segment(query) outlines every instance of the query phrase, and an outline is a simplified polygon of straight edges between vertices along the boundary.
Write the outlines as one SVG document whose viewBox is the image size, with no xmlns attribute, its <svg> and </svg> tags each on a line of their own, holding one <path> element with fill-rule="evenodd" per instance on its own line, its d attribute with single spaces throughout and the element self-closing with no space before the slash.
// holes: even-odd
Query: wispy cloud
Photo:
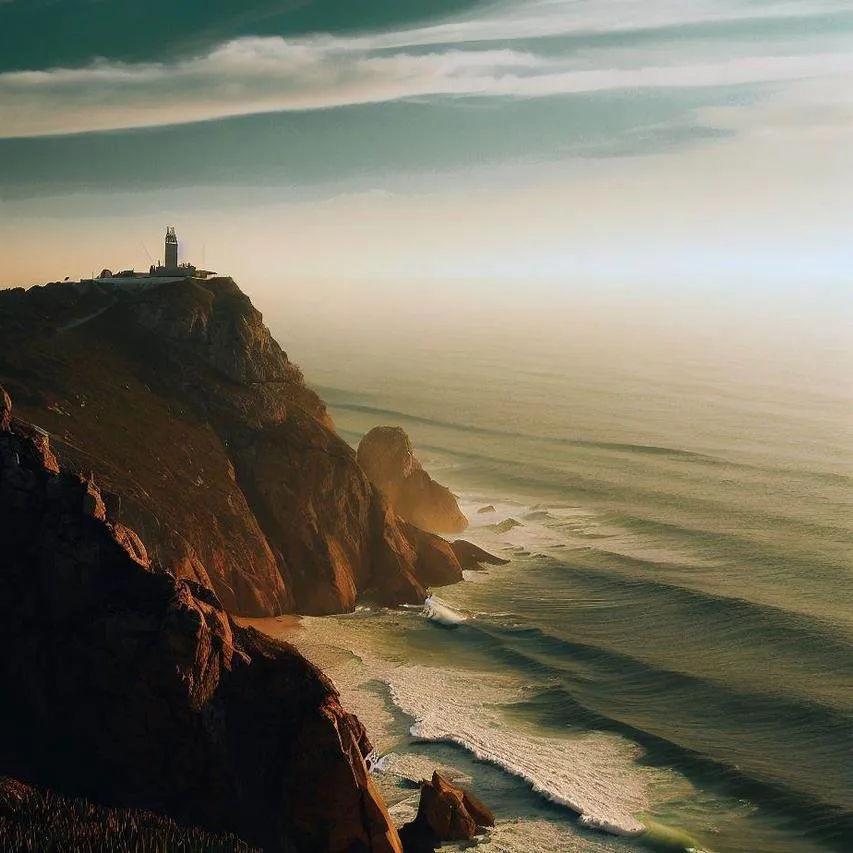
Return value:
<svg viewBox="0 0 853 853">
<path fill-rule="evenodd" d="M 539 0 L 478 20 L 464 20 L 400 32 L 350 37 L 244 38 L 224 43 L 207 54 L 169 63 L 121 64 L 96 61 L 84 68 L 61 68 L 0 74 L 0 137 L 32 136 L 184 123 L 256 113 L 316 109 L 417 98 L 464 97 L 538 98 L 567 94 L 626 89 L 714 87 L 853 76 L 853 54 L 829 43 L 820 50 L 798 50 L 796 44 L 777 45 L 775 49 L 725 50 L 667 45 L 657 50 L 602 49 L 582 51 L 536 50 L 537 36 L 612 30 L 625 31 L 755 17 L 755 6 L 694 0 L 651 4 L 642 0 L 615 0 L 611 3 Z M 762 5 L 760 15 L 780 17 L 799 14 L 792 4 Z M 811 6 L 810 15 L 839 9 L 838 3 L 829 1 Z"/>
</svg>

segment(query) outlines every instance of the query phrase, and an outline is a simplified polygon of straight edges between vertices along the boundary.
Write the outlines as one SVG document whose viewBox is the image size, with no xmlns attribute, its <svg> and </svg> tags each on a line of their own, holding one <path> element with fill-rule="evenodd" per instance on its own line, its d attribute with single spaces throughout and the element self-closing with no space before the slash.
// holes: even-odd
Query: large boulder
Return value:
<svg viewBox="0 0 853 853">
<path fill-rule="evenodd" d="M 110 806 L 141 808 L 214 832 L 229 832 L 269 851 L 401 851 L 399 838 L 364 763 L 371 748 L 361 723 L 341 707 L 337 691 L 324 675 L 290 646 L 233 623 L 212 591 L 192 580 L 171 577 L 154 564 L 133 532 L 110 521 L 98 486 L 91 479 L 60 472 L 47 444 L 14 424 L 0 433 L 0 773 Z"/>
<path fill-rule="evenodd" d="M 358 446 L 357 459 L 359 465 L 401 518 L 422 529 L 437 533 L 459 533 L 468 527 L 468 520 L 461 511 L 452 492 L 432 479 L 415 456 L 409 437 L 401 427 L 380 426 L 372 429 L 362 438 Z"/>
<path fill-rule="evenodd" d="M 494 826 L 495 819 L 492 811 L 470 792 L 454 785 L 436 769 L 431 780 L 421 782 L 421 795 L 416 819 L 405 826 L 400 831 L 405 853 L 420 853 L 434 849 L 446 842 L 471 840 L 485 827 Z"/>
</svg>

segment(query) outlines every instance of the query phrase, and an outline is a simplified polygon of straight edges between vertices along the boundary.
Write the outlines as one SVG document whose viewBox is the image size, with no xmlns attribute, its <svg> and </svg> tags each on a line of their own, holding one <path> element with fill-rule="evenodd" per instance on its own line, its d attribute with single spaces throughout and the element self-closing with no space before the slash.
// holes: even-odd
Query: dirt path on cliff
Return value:
<svg viewBox="0 0 853 853">
<path fill-rule="evenodd" d="M 60 334 L 82 325 L 92 320 L 101 315 L 116 305 L 118 300 L 114 295 L 111 299 L 110 303 L 89 315 L 77 319 L 59 328 L 58 331 Z"/>
</svg>

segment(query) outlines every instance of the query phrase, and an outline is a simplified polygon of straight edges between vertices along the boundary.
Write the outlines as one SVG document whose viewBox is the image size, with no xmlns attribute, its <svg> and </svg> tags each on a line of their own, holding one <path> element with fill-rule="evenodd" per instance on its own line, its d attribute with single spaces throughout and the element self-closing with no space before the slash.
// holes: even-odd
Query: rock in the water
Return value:
<svg viewBox="0 0 853 853">
<path fill-rule="evenodd" d="M 90 479 L 57 471 L 48 447 L 16 426 L 0 431 L 0 753 L 0 774 L 111 806 L 149 810 L 210 831 L 232 833 L 268 851 L 316 850 L 337 853 L 354 850 L 401 853 L 400 840 L 365 765 L 370 746 L 359 720 L 344 711 L 332 683 L 292 647 L 232 622 L 211 590 L 192 580 L 176 579 L 159 570 L 133 533 L 108 521 L 97 485 Z"/>
<path fill-rule="evenodd" d="M 478 514 L 485 514 L 497 512 L 493 505 L 488 505 L 483 507 L 482 507 L 477 510 Z"/>
<path fill-rule="evenodd" d="M 508 518 L 498 523 L 489 526 L 493 531 L 500 533 L 505 533 L 517 527 L 523 526 L 523 524 L 514 518 Z"/>
<path fill-rule="evenodd" d="M 451 543 L 452 550 L 463 570 L 475 570 L 481 567 L 482 564 L 501 565 L 507 564 L 509 561 L 492 554 L 485 550 L 471 543 L 464 540 L 456 540 Z"/>
<path fill-rule="evenodd" d="M 458 533 L 467 528 L 468 522 L 451 491 L 434 481 L 424 470 L 414 455 L 411 443 L 405 431 L 398 427 L 375 427 L 360 440 L 357 455 L 358 464 L 389 502 L 394 510 L 401 518 L 422 529 L 437 533 Z"/>
<path fill-rule="evenodd" d="M 472 840 L 481 828 L 494 825 L 494 815 L 481 801 L 469 792 L 450 783 L 437 769 L 430 780 L 422 782 L 419 807 L 416 819 L 399 830 L 405 853 L 420 853 L 433 850 L 445 842 Z"/>
</svg>

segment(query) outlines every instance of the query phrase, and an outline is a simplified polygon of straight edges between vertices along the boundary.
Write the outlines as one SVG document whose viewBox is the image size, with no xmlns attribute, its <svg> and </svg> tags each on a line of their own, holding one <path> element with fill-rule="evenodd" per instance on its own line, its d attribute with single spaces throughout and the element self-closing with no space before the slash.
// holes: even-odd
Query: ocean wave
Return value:
<svg viewBox="0 0 853 853">
<path fill-rule="evenodd" d="M 507 726 L 498 706 L 519 701 L 519 692 L 501 684 L 495 675 L 464 673 L 419 666 L 403 666 L 386 676 L 391 696 L 396 706 L 415 721 L 411 729 L 412 735 L 425 740 L 450 743 L 460 746 L 475 756 L 527 781 L 531 787 L 552 802 L 563 805 L 586 820 L 586 824 L 609 834 L 631 837 L 641 835 L 646 829 L 633 813 L 649 808 L 642 775 L 633 768 L 634 748 L 620 739 L 597 733 L 571 738 L 547 737 L 526 734 Z"/>
<path fill-rule="evenodd" d="M 853 751 L 853 716 L 802 698 L 748 694 L 729 685 L 659 668 L 625 655 L 552 636 L 536 628 L 497 628 L 484 619 L 466 626 L 462 635 L 482 650 L 487 647 L 503 672 L 515 671 L 529 683 L 536 682 L 519 701 L 509 706 L 510 718 L 534 722 L 542 731 L 593 730 L 617 734 L 643 747 L 652 763 L 673 767 L 709 785 L 721 786 L 726 792 L 770 807 L 782 814 L 796 814 L 805 830 L 834 845 L 853 831 L 853 804 L 845 800 L 842 785 L 825 785 L 820 793 L 808 784 L 818 779 L 813 768 L 799 776 L 798 759 L 829 767 L 837 753 Z M 789 772 L 782 772 L 787 757 Z"/>
<path fill-rule="evenodd" d="M 684 624 L 701 624 L 706 632 L 712 630 L 721 638 L 743 635 L 750 646 L 772 644 L 777 650 L 783 646 L 801 655 L 813 652 L 816 660 L 833 660 L 833 670 L 838 667 L 853 674 L 853 640 L 841 625 L 818 616 L 769 603 L 697 588 L 662 577 L 652 576 L 662 566 L 658 562 L 615 552 L 602 553 L 597 549 L 588 549 L 569 564 L 556 557 L 540 558 L 538 569 L 540 582 L 549 588 L 549 573 L 562 583 L 571 582 L 587 584 L 614 602 L 635 602 L 651 612 L 678 617 L 672 621 L 674 631 L 683 631 Z"/>
<path fill-rule="evenodd" d="M 713 456 L 685 449 L 654 445 L 574 439 L 558 436 L 539 435 L 517 431 L 496 429 L 455 421 L 417 415 L 392 409 L 361 404 L 337 402 L 330 404 L 331 408 L 347 412 L 372 415 L 388 419 L 431 426 L 467 434 L 523 439 L 533 442 L 602 450 L 619 453 L 632 453 L 680 457 L 701 460 L 716 460 Z"/>
<path fill-rule="evenodd" d="M 526 432 L 498 429 L 445 419 L 423 416 L 383 407 L 341 402 L 330 402 L 330 409 L 375 416 L 395 422 L 416 424 L 446 430 L 463 435 L 476 435 L 517 440 L 533 446 L 573 447 L 579 449 L 598 450 L 615 457 L 649 457 L 650 463 L 657 459 L 679 461 L 696 466 L 707 466 L 709 470 L 725 468 L 733 473 L 768 475 L 812 483 L 845 487 L 853 486 L 853 475 L 835 471 L 817 470 L 811 467 L 760 463 L 742 458 L 732 458 L 694 450 L 664 445 L 610 441 L 600 441 L 554 435 L 540 435 Z M 421 443 L 422 449 L 458 457 L 477 458 L 499 462 L 509 461 L 499 457 L 451 451 L 445 446 L 429 446 Z M 344 430 L 344 434 L 358 441 L 363 433 Z M 326 399 L 333 401 L 334 391 L 326 390 Z"/>
</svg>

